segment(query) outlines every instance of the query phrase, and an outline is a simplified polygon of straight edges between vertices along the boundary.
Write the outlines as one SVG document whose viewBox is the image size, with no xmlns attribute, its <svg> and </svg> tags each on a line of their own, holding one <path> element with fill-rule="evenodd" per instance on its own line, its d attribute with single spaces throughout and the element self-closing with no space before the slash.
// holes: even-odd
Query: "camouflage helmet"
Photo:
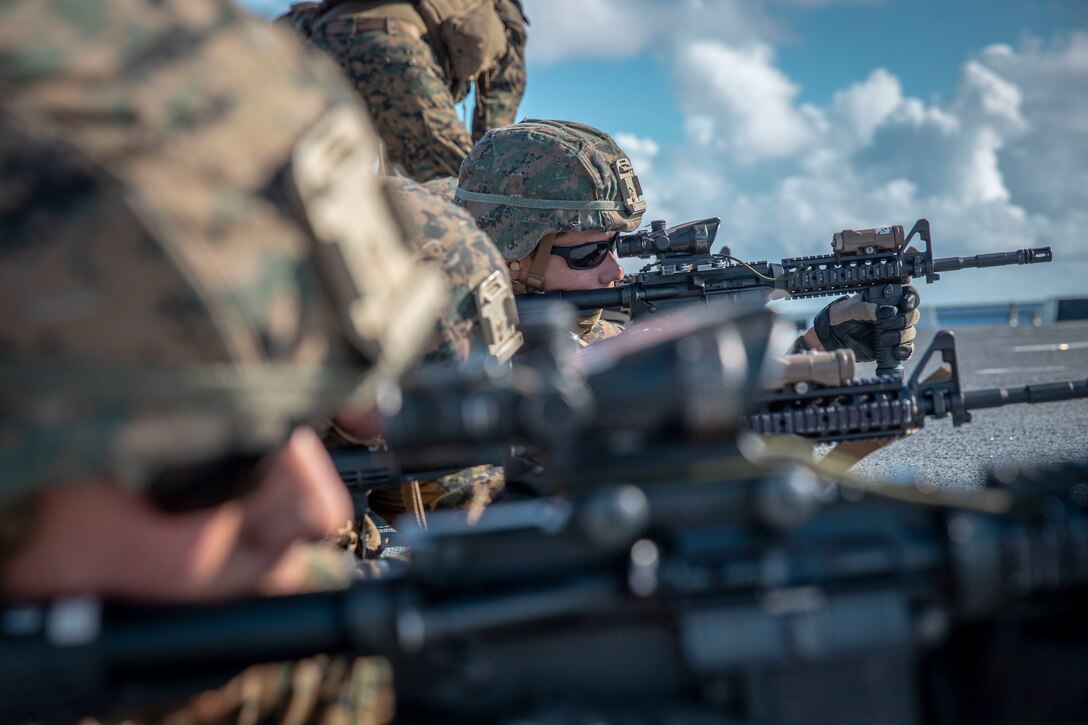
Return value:
<svg viewBox="0 0 1088 725">
<path fill-rule="evenodd" d="M 96 12 L 64 18 L 53 3 L 29 0 L 6 4 L 0 12 L 0 214 L 6 222 L 0 252 L 0 446 L 0 508 L 33 490 L 86 478 L 107 478 L 139 485 L 161 470 L 239 452 L 260 454 L 285 440 L 293 425 L 327 414 L 350 396 L 371 399 L 376 387 L 408 365 L 437 317 L 445 293 L 438 273 L 415 262 L 372 172 L 377 143 L 364 114 L 332 65 L 311 57 L 293 40 L 227 3 L 193 3 L 189 0 L 95 2 Z M 177 36 L 194 40 L 178 51 Z M 138 74 L 127 66 L 139 58 Z"/>
<path fill-rule="evenodd" d="M 518 260 L 531 253 L 546 234 L 579 231 L 634 231 L 639 225 L 647 204 L 641 199 L 642 190 L 629 159 L 609 135 L 586 125 L 563 121 L 529 120 L 492 130 L 483 136 L 461 165 L 455 198 L 473 214 L 479 226 L 494 240 L 506 261 Z"/>
<path fill-rule="evenodd" d="M 489 354 L 505 362 L 520 348 L 522 341 L 509 273 L 495 245 L 476 225 L 469 213 L 447 200 L 452 194 L 453 177 L 420 184 L 407 178 L 386 177 L 383 184 L 406 230 L 408 244 L 419 260 L 430 263 L 441 269 L 449 294 L 447 304 L 423 350 L 424 362 L 464 362 L 470 358 Z"/>
</svg>

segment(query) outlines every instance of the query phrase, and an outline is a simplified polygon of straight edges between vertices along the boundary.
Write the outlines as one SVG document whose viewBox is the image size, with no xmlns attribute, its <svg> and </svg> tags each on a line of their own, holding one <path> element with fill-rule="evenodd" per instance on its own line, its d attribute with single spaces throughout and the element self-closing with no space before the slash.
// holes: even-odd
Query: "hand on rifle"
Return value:
<svg viewBox="0 0 1088 725">
<path fill-rule="evenodd" d="M 916 333 L 915 326 L 920 317 L 917 309 L 920 301 L 919 294 L 913 286 L 906 286 L 898 306 L 876 304 L 864 301 L 860 294 L 839 298 L 825 307 L 817 316 L 813 327 L 816 337 L 825 350 L 852 349 L 857 360 L 861 362 L 873 361 L 875 357 L 873 346 L 874 332 L 879 331 L 881 342 L 890 347 L 896 360 L 903 361 L 909 359 L 913 352 Z"/>
<path fill-rule="evenodd" d="M 862 295 L 844 296 L 827 305 L 815 318 L 814 326 L 795 342 L 790 351 L 852 349 L 858 362 L 869 362 L 875 359 L 873 344 L 874 330 L 880 330 L 882 342 L 892 348 L 895 359 L 902 361 L 909 359 L 913 352 L 916 333 L 915 326 L 920 317 L 917 309 L 921 298 L 914 286 L 906 286 L 898 306 L 876 304 L 864 301 Z"/>
</svg>

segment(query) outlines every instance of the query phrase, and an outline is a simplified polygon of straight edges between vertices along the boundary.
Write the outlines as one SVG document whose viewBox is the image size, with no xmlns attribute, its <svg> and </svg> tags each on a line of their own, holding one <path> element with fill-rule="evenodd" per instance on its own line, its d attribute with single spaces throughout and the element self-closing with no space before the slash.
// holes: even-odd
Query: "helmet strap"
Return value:
<svg viewBox="0 0 1088 725">
<path fill-rule="evenodd" d="M 537 247 L 529 274 L 524 284 L 525 289 L 529 292 L 534 292 L 543 290 L 544 284 L 544 272 L 550 257 L 555 235 L 554 233 L 550 233 L 543 236 Z"/>
</svg>

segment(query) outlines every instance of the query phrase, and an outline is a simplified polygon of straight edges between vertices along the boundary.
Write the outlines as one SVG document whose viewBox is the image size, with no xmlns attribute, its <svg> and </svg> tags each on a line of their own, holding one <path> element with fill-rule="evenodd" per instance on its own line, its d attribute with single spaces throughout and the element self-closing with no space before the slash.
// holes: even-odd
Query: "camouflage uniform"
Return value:
<svg viewBox="0 0 1088 725">
<path fill-rule="evenodd" d="M 382 183 L 399 214 L 409 246 L 414 249 L 416 258 L 441 268 L 449 294 L 448 303 L 429 342 L 424 345 L 424 362 L 465 362 L 470 356 L 491 353 L 506 362 L 521 343 L 516 329 L 516 310 L 510 290 L 509 274 L 503 259 L 487 235 L 480 231 L 471 216 L 463 209 L 451 203 L 425 186 L 404 178 L 385 178 Z M 501 302 L 485 309 L 480 306 L 477 292 L 490 277 Z"/>
<path fill-rule="evenodd" d="M 371 172 L 377 142 L 354 95 L 333 66 L 320 61 L 225 0 L 81 0 L 24 0 L 0 6 L 0 215 L 5 221 L 0 258 L 0 455 L 0 561 L 28 539 L 39 490 L 96 479 L 139 488 L 163 468 L 202 463 L 230 453 L 264 454 L 278 446 L 299 422 L 328 414 L 351 394 L 365 405 L 379 383 L 407 367 L 441 311 L 444 289 L 439 273 L 414 260 Z M 148 717 L 186 722 L 263 720 L 376 722 L 389 719 L 388 666 L 380 661 L 320 658 L 246 673 L 239 686 L 205 694 L 184 711 Z M 325 550 L 314 558 L 315 586 L 346 582 L 343 557 Z"/>
<path fill-rule="evenodd" d="M 600 318 L 600 310 L 593 315 L 579 320 L 579 329 L 574 332 L 579 344 L 586 346 L 617 335 L 625 329 L 614 322 Z"/>
<path fill-rule="evenodd" d="M 489 235 L 508 262 L 520 260 L 546 242 L 548 250 L 534 255 L 533 274 L 538 274 L 537 289 L 543 286 L 543 271 L 553 234 L 580 231 L 632 232 L 639 226 L 645 209 L 640 186 L 627 157 L 610 136 L 592 127 L 564 121 L 530 120 L 490 131 L 479 141 L 461 167 L 455 192 L 456 202 L 468 209 L 481 229 Z M 579 328 L 574 331 L 580 342 L 586 344 L 618 334 L 620 327 L 600 318 L 600 311 L 579 321 Z M 524 293 L 534 291 L 515 282 L 515 292 Z"/>
<path fill-rule="evenodd" d="M 450 295 L 448 303 L 424 349 L 424 361 L 430 363 L 461 363 L 488 353 L 507 360 L 520 345 L 520 335 L 516 330 L 517 319 L 508 274 L 501 256 L 488 237 L 479 230 L 469 214 L 416 182 L 402 178 L 386 178 L 383 183 L 406 228 L 409 245 L 415 248 L 416 258 L 441 266 Z M 419 503 L 426 510 L 455 506 L 466 508 L 472 518 L 478 517 L 504 485 L 502 467 L 483 465 L 420 484 L 418 489 Z M 413 508 L 407 498 L 416 492 L 389 489 L 370 492 L 369 507 L 388 521 Z M 483 285 L 489 285 L 496 299 L 485 309 L 480 306 L 479 293 Z M 333 446 L 346 443 L 343 433 L 335 431 L 325 442 Z M 378 551 L 361 547 L 360 552 L 372 557 Z"/>
<path fill-rule="evenodd" d="M 474 79 L 455 79 L 429 42 L 425 23 L 409 2 L 380 2 L 376 0 L 353 0 L 337 4 L 314 20 L 293 22 L 298 27 L 311 23 L 310 41 L 339 61 L 370 110 L 395 171 L 421 182 L 441 176 L 456 175 L 460 164 L 472 147 L 472 141 L 491 128 L 512 123 L 526 85 L 524 49 L 527 23 L 517 0 L 495 0 L 495 10 L 505 29 L 507 48 L 505 55 Z M 467 95 L 468 81 L 476 81 L 476 101 L 472 138 L 457 114 L 456 104 Z"/>
<path fill-rule="evenodd" d="M 489 130 L 514 123 L 518 107 L 525 92 L 527 75 L 525 62 L 526 28 L 528 23 L 519 0 L 496 0 L 496 10 L 505 28 L 508 40 L 508 52 L 490 71 L 477 78 L 476 99 L 472 127 L 472 139 L 475 144 Z"/>
</svg>

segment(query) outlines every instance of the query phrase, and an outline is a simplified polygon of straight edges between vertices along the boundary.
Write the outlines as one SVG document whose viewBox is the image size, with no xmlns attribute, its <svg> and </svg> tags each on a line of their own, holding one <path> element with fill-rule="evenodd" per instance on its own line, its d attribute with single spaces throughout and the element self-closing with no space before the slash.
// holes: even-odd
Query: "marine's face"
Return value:
<svg viewBox="0 0 1088 725">
<path fill-rule="evenodd" d="M 600 265 L 587 269 L 575 269 L 560 255 L 550 254 L 544 273 L 544 291 L 565 290 L 587 290 L 611 287 L 624 276 L 614 252 L 608 251 Z M 614 232 L 594 231 L 561 232 L 554 237 L 553 248 L 570 248 L 610 241 L 616 236 Z M 535 251 L 518 262 L 516 271 L 511 267 L 511 277 L 524 282 L 527 278 L 537 251 Z"/>
<path fill-rule="evenodd" d="M 319 539 L 337 530 L 353 515 L 351 501 L 318 437 L 310 429 L 298 429 L 272 459 L 261 481 L 246 496 L 206 509 L 182 513 L 163 513 L 139 492 L 105 480 L 55 489 L 42 495 L 37 528 L 0 577 L 0 591 L 5 599 L 29 600 L 87 593 L 136 599 L 179 602 L 207 600 L 257 593 L 290 593 L 297 590 L 307 573 L 299 542 Z"/>
</svg>

